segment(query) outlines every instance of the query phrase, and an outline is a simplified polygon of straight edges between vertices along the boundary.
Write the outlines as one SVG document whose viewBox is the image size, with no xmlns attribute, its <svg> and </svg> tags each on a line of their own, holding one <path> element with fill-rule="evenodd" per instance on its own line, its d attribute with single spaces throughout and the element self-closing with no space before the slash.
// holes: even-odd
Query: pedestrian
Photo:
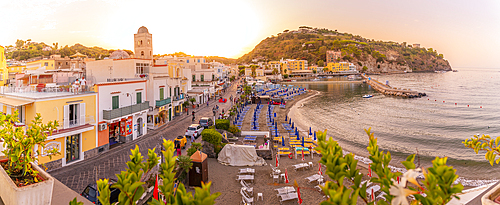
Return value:
<svg viewBox="0 0 500 205">
<path fill-rule="evenodd" d="M 209 106 L 209 102 L 207 100 L 207 108 Z"/>
<path fill-rule="evenodd" d="M 180 142 L 179 142 L 176 147 L 177 152 L 177 156 L 180 156 L 181 154 L 181 149 Z"/>
<path fill-rule="evenodd" d="M 191 137 L 191 146 L 195 141 L 195 137 L 193 137 L 195 136 Z"/>
<path fill-rule="evenodd" d="M 192 111 L 192 121 L 195 121 L 195 113 L 196 112 Z"/>
<path fill-rule="evenodd" d="M 213 112 L 214 118 L 216 115 L 216 111 L 214 109 Z"/>
</svg>

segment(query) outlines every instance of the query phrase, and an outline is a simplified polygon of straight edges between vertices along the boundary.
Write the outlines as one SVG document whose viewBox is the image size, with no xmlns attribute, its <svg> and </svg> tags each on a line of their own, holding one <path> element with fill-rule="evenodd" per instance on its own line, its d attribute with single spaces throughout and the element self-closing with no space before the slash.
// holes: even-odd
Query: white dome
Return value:
<svg viewBox="0 0 500 205">
<path fill-rule="evenodd" d="M 111 59 L 123 59 L 130 58 L 129 54 L 126 52 L 122 50 L 117 50 L 112 53 L 111 54 L 109 57 Z"/>
</svg>

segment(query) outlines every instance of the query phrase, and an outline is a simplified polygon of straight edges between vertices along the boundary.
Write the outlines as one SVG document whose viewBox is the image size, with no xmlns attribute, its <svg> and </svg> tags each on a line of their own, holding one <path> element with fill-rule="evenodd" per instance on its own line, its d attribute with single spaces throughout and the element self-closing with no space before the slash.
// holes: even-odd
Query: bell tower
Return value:
<svg viewBox="0 0 500 205">
<path fill-rule="evenodd" d="M 152 43 L 152 34 L 149 33 L 147 28 L 143 26 L 138 29 L 138 30 L 137 34 L 134 34 L 134 54 L 135 58 L 147 59 L 151 59 L 153 58 L 153 54 L 152 52 L 153 48 Z"/>
</svg>

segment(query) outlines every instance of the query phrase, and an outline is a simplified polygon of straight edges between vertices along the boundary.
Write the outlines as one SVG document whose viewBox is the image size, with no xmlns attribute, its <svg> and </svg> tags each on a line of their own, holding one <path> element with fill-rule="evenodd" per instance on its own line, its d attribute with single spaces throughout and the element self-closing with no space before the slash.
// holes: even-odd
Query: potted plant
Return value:
<svg viewBox="0 0 500 205">
<path fill-rule="evenodd" d="M 191 102 L 192 106 L 192 108 L 195 108 L 194 102 L 196 102 L 196 99 L 194 98 L 190 98 L 189 101 Z"/>
<path fill-rule="evenodd" d="M 5 115 L 0 112 L 0 138 L 3 142 L 4 150 L 1 152 L 5 154 L 6 159 L 0 160 L 0 183 L 2 187 L 0 190 L 0 196 L 5 204 L 50 204 L 51 202 L 54 179 L 41 168 L 37 165 L 37 156 L 41 154 L 38 148 L 44 149 L 46 137 L 54 131 L 58 125 L 57 121 L 51 121 L 46 124 L 42 124 L 42 118 L 38 112 L 35 118 L 30 125 L 26 126 L 26 131 L 21 127 L 15 127 L 14 123 L 18 122 L 17 111 L 12 115 Z M 46 150 L 49 157 L 59 152 L 56 149 Z"/>
</svg>

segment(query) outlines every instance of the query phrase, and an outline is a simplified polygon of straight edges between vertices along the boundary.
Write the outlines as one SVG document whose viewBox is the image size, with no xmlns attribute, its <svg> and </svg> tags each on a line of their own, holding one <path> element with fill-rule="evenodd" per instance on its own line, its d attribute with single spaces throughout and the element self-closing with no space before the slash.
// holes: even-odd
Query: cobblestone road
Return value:
<svg viewBox="0 0 500 205">
<path fill-rule="evenodd" d="M 137 144 L 143 157 L 147 159 L 147 151 L 156 147 L 157 154 L 163 138 L 168 140 L 172 140 L 177 136 L 184 135 L 186 128 L 193 123 L 191 120 L 191 115 L 184 114 L 176 117 L 174 120 L 156 130 L 148 130 L 148 134 L 130 142 L 122 144 L 102 154 L 49 172 L 54 177 L 70 188 L 80 194 L 88 184 L 92 183 L 101 178 L 111 178 L 116 179 L 115 175 L 126 169 L 126 162 L 129 161 L 130 150 L 135 148 Z M 219 113 L 222 109 L 227 110 L 232 106 L 230 102 L 224 103 L 220 103 L 210 100 L 208 108 L 205 104 L 199 108 L 195 109 L 196 122 L 202 117 L 209 117 L 213 116 L 212 109 L 215 104 L 219 105 Z M 229 100 L 230 95 L 236 96 L 236 85 L 233 85 L 222 95 Z M 188 147 L 182 151 L 185 155 Z M 196 140 L 196 142 L 201 142 L 201 137 Z M 191 108 L 188 113 L 191 113 Z"/>
</svg>

